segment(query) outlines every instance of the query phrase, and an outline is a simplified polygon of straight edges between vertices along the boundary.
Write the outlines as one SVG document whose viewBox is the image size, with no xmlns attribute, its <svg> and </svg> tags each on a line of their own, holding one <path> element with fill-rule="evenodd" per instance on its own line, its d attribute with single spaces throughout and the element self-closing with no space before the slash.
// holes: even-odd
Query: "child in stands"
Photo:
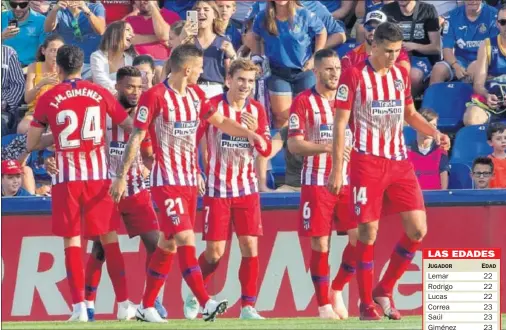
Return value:
<svg viewBox="0 0 506 330">
<path fill-rule="evenodd" d="M 487 157 L 478 157 L 473 161 L 471 177 L 473 182 L 474 189 L 487 189 L 491 188 L 490 185 L 491 180 L 494 178 L 494 164 L 491 158 Z"/>
<path fill-rule="evenodd" d="M 417 132 L 417 139 L 408 148 L 408 157 L 412 162 L 420 185 L 423 190 L 439 190 L 448 188 L 449 161 L 447 152 L 438 146 L 432 137 Z M 423 109 L 419 112 L 428 122 L 437 127 L 438 118 L 438 114 L 431 109 Z"/>
<path fill-rule="evenodd" d="M 493 148 L 493 152 L 488 156 L 493 160 L 494 176 L 490 181 L 490 188 L 506 188 L 506 124 L 498 122 L 500 123 L 491 123 L 487 131 L 487 136 L 488 144 Z"/>
</svg>

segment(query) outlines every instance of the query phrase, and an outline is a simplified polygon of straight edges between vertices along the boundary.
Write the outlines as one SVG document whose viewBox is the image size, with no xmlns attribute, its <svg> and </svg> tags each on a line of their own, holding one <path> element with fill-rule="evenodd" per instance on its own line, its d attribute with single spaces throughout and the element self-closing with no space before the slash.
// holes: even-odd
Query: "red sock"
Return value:
<svg viewBox="0 0 506 330">
<path fill-rule="evenodd" d="M 392 292 L 395 284 L 398 280 L 404 273 L 411 263 L 411 262 L 415 255 L 415 253 L 421 242 L 413 241 L 405 234 L 403 236 L 396 246 L 391 256 L 390 260 L 389 265 L 383 277 L 378 286 L 383 292 L 388 294 Z"/>
<path fill-rule="evenodd" d="M 199 256 L 198 263 L 201 270 L 203 279 L 205 286 L 207 286 L 212 276 L 216 270 L 219 264 L 219 260 L 217 263 L 212 264 L 208 262 L 205 258 L 204 253 L 203 253 Z"/>
<path fill-rule="evenodd" d="M 106 264 L 109 275 L 111 279 L 116 297 L 116 302 L 122 302 L 128 300 L 128 294 L 126 281 L 124 260 L 120 250 L 118 241 L 113 243 L 105 244 L 104 243 L 103 247 L 107 260 Z"/>
<path fill-rule="evenodd" d="M 148 253 L 150 252 L 146 251 L 145 268 L 146 272 L 147 271 L 149 267 L 150 261 L 153 255 L 153 253 Z"/>
<path fill-rule="evenodd" d="M 374 266 L 373 257 L 374 259 L 374 245 L 367 245 L 359 241 L 358 240 L 356 248 L 357 272 L 357 282 L 359 289 L 359 293 L 361 304 L 368 305 L 373 305 L 372 293 Z"/>
<path fill-rule="evenodd" d="M 102 268 L 104 261 L 97 259 L 94 255 L 90 255 L 86 266 L 85 275 L 85 300 L 90 301 L 95 301 L 96 297 L 96 292 L 101 278 Z"/>
<path fill-rule="evenodd" d="M 328 252 L 321 252 L 312 250 L 312 253 L 310 263 L 310 270 L 318 304 L 319 307 L 329 304 L 329 273 L 328 256 Z"/>
<path fill-rule="evenodd" d="M 259 262 L 258 257 L 242 257 L 241 264 L 239 270 L 239 280 L 241 284 L 241 303 L 242 307 L 249 306 L 254 307 L 257 297 L 257 285 L 259 273 Z"/>
<path fill-rule="evenodd" d="M 196 257 L 196 251 L 195 246 L 181 246 L 177 248 L 179 263 L 183 278 L 195 296 L 201 306 L 204 307 L 207 302 L 210 298 L 205 288 L 205 287 L 200 267 Z"/>
<path fill-rule="evenodd" d="M 142 303 L 144 308 L 153 307 L 160 290 L 164 283 L 171 268 L 174 254 L 172 253 L 168 253 L 158 247 L 153 253 L 150 259 L 149 265 L 147 271 L 146 287 L 145 290 Z"/>
<path fill-rule="evenodd" d="M 333 281 L 331 286 L 333 290 L 342 291 L 345 285 L 349 283 L 356 271 L 356 266 L 355 247 L 349 243 L 348 243 L 343 252 L 342 258 L 342 262 L 339 269 L 337 274 Z"/>
<path fill-rule="evenodd" d="M 65 249 L 65 265 L 67 274 L 67 278 L 71 293 L 73 305 L 84 301 L 84 288 L 85 284 L 84 277 L 84 270 L 83 263 L 81 255 L 81 247 L 72 246 Z"/>
</svg>

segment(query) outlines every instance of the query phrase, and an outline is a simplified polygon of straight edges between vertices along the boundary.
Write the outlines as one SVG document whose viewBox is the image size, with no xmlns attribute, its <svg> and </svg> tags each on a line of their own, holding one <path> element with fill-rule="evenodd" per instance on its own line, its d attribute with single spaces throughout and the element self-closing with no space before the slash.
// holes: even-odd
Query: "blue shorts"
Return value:
<svg viewBox="0 0 506 330">
<path fill-rule="evenodd" d="M 412 69 L 417 69 L 423 72 L 423 80 L 425 80 L 430 76 L 432 69 L 432 65 L 430 61 L 427 57 L 423 57 L 411 56 L 410 59 Z"/>
<path fill-rule="evenodd" d="M 295 96 L 301 92 L 314 86 L 316 82 L 316 79 L 312 70 L 302 72 L 300 70 L 285 68 L 283 69 L 271 68 L 271 76 L 267 80 L 267 87 L 270 94 L 275 95 Z"/>
<path fill-rule="evenodd" d="M 438 63 L 440 63 L 444 64 L 446 66 L 450 73 L 450 81 L 456 79 L 455 73 L 455 69 L 446 61 L 442 61 Z M 468 67 L 471 62 L 471 61 L 461 57 L 457 57 L 456 60 L 457 63 L 465 69 L 467 70 Z"/>
</svg>

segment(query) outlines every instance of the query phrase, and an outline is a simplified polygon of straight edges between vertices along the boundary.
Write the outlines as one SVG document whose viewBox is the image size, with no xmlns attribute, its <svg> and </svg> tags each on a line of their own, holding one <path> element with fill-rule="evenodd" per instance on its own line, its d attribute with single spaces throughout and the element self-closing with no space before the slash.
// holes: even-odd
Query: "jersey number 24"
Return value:
<svg viewBox="0 0 506 330">
<path fill-rule="evenodd" d="M 71 110 L 62 110 L 57 114 L 56 121 L 58 125 L 63 125 L 67 123 L 67 126 L 61 132 L 59 136 L 59 144 L 62 149 L 80 148 L 81 141 L 92 140 L 93 144 L 97 145 L 101 143 L 103 138 L 103 131 L 101 127 L 101 116 L 100 107 L 97 106 L 87 107 L 84 117 L 84 121 L 81 128 L 80 138 L 74 139 L 69 139 L 69 136 L 73 134 L 79 127 L 79 120 L 75 111 Z"/>
</svg>

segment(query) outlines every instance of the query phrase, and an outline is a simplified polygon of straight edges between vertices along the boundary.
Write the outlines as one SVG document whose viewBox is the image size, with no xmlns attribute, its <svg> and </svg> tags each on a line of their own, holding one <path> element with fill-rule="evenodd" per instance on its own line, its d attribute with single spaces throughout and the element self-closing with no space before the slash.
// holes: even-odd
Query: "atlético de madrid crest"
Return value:
<svg viewBox="0 0 506 330">
<path fill-rule="evenodd" d="M 394 85 L 395 89 L 401 92 L 405 90 L 404 84 L 401 80 L 397 79 L 394 81 Z"/>
</svg>

